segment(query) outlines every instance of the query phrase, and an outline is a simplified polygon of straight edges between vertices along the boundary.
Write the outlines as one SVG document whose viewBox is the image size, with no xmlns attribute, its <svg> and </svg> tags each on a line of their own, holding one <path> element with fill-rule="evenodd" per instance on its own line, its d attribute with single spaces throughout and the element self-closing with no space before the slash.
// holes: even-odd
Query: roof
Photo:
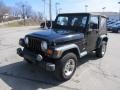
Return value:
<svg viewBox="0 0 120 90">
<path fill-rule="evenodd" d="M 62 13 L 58 15 L 77 15 L 81 14 L 82 15 L 95 15 L 102 16 L 106 18 L 108 17 L 106 16 L 101 13 L 94 13 L 96 12 L 92 13 L 93 12 L 89 13 Z"/>
</svg>

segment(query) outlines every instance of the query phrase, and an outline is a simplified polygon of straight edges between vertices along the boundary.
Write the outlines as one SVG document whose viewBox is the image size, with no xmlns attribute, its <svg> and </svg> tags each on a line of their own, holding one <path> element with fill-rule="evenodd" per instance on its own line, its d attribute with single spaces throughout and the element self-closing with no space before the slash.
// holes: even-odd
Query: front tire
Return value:
<svg viewBox="0 0 120 90">
<path fill-rule="evenodd" d="M 96 56 L 100 58 L 101 58 L 105 55 L 106 51 L 107 43 L 106 41 L 102 41 L 102 43 L 98 49 L 96 51 Z"/>
<path fill-rule="evenodd" d="M 63 58 L 56 62 L 56 66 L 55 75 L 57 79 L 61 81 L 65 81 L 71 79 L 71 78 L 73 75 L 76 69 L 76 65 L 77 59 L 76 55 L 73 53 L 67 53 L 69 54 L 65 54 L 63 57 Z"/>
</svg>

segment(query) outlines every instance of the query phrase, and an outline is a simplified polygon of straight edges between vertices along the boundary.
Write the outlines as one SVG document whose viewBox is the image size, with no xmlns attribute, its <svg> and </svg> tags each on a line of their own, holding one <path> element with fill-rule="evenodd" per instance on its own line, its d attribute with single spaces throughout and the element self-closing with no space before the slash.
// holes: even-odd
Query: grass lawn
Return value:
<svg viewBox="0 0 120 90">
<path fill-rule="evenodd" d="M 15 21 L 17 22 L 9 23 L 5 24 L 0 26 L 1 27 L 20 27 L 24 26 L 24 21 Z M 33 26 L 40 25 L 40 23 L 32 20 L 26 20 L 25 25 L 26 26 Z"/>
</svg>

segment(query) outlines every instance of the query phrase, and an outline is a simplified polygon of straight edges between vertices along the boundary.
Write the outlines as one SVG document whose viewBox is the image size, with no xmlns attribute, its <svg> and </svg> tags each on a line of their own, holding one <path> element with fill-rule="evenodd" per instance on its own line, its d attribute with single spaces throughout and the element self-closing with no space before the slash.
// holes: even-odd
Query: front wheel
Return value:
<svg viewBox="0 0 120 90">
<path fill-rule="evenodd" d="M 63 58 L 56 62 L 56 66 L 55 75 L 57 78 L 58 79 L 62 81 L 65 81 L 70 79 L 73 75 L 76 69 L 76 65 L 77 59 L 76 55 L 73 53 L 69 53 L 65 55 L 64 54 Z"/>
<path fill-rule="evenodd" d="M 96 56 L 100 58 L 101 58 L 105 55 L 106 51 L 107 43 L 106 41 L 102 41 L 102 45 L 101 43 L 100 48 L 97 48 L 96 52 Z"/>
</svg>

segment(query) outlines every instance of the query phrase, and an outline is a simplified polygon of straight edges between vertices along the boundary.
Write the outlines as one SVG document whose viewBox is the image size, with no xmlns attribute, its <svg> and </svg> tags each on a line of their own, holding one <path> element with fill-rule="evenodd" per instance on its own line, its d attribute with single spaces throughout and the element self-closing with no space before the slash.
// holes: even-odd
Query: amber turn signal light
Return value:
<svg viewBox="0 0 120 90">
<path fill-rule="evenodd" d="M 53 51 L 49 49 L 48 48 L 47 53 L 48 55 L 52 55 L 53 53 Z"/>
</svg>

